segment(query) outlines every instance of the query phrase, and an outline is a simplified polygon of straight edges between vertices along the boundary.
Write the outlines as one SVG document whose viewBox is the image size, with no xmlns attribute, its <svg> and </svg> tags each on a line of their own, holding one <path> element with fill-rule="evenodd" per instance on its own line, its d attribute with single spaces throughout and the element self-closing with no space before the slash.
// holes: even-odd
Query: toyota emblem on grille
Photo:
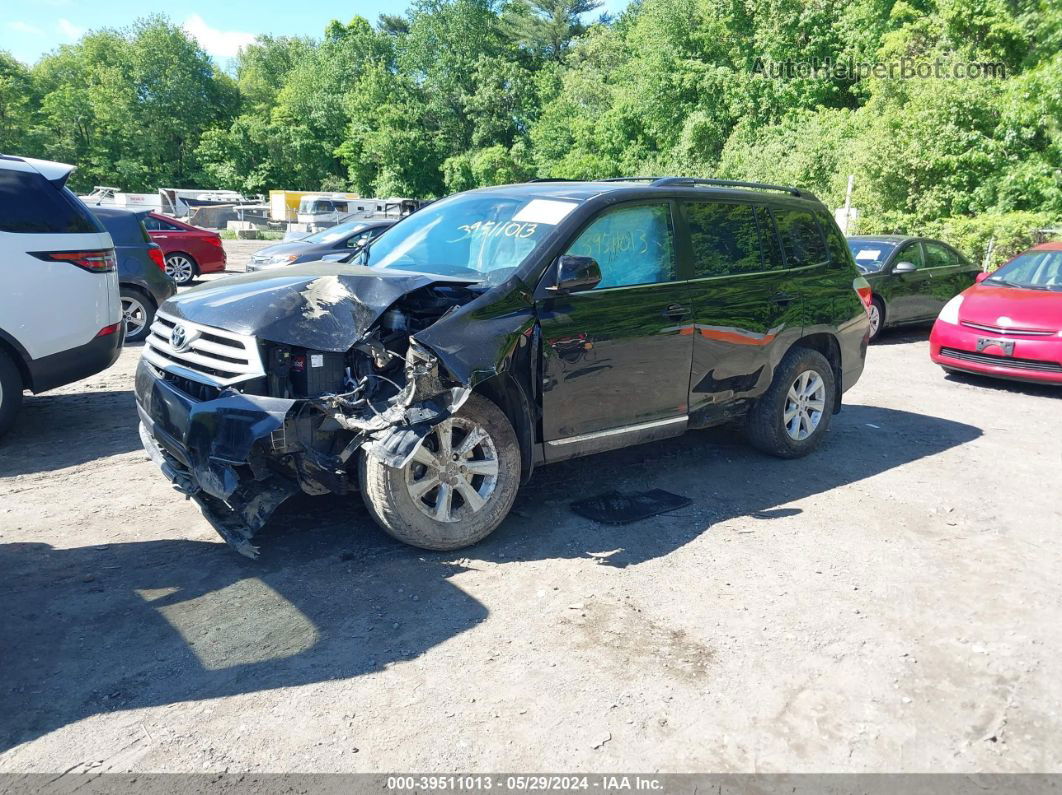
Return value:
<svg viewBox="0 0 1062 795">
<path fill-rule="evenodd" d="M 183 352 L 189 348 L 195 337 L 194 333 L 190 333 L 183 325 L 177 325 L 172 328 L 170 336 L 170 344 L 173 349 L 178 352 Z"/>
</svg>

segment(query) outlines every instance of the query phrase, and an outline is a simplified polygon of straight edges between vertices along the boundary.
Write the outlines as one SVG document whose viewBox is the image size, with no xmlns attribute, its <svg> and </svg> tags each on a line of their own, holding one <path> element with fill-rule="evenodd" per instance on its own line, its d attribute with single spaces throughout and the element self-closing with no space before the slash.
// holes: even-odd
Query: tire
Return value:
<svg viewBox="0 0 1062 795">
<path fill-rule="evenodd" d="M 24 384 L 20 373 L 15 363 L 6 351 L 0 349 L 0 437 L 7 433 L 11 428 L 22 405 Z"/>
<path fill-rule="evenodd" d="M 130 287 L 120 287 L 120 298 L 122 306 L 123 320 L 126 329 L 124 341 L 128 343 L 141 341 L 147 337 L 155 317 L 156 310 L 153 301 L 138 289 Z"/>
<path fill-rule="evenodd" d="M 495 404 L 480 395 L 472 394 L 456 415 L 436 427 L 426 439 L 413 460 L 403 469 L 390 468 L 371 455 L 361 455 L 359 471 L 362 494 L 370 514 L 385 532 L 403 543 L 430 550 L 449 551 L 472 545 L 489 535 L 508 516 L 518 491 L 521 473 L 521 458 L 518 440 L 509 420 Z M 436 454 L 445 447 L 445 436 L 449 435 L 452 449 L 458 449 L 470 438 L 480 439 L 476 429 L 485 432 L 486 437 L 476 442 L 468 456 L 457 461 L 447 456 L 446 469 L 440 471 Z M 483 473 L 461 474 L 462 461 L 477 465 Z M 473 493 L 485 501 L 476 509 L 465 495 Z"/>
<path fill-rule="evenodd" d="M 818 351 L 797 346 L 787 352 L 776 370 L 770 387 L 754 404 L 746 418 L 746 434 L 751 444 L 762 452 L 787 459 L 805 456 L 814 450 L 822 441 L 828 428 L 836 402 L 836 379 L 832 368 L 826 358 Z M 810 400 L 794 406 L 790 391 L 797 397 L 804 391 L 813 395 Z M 794 422 L 785 420 L 788 415 L 796 419 L 797 433 L 792 432 Z"/>
<path fill-rule="evenodd" d="M 870 311 L 871 328 L 868 342 L 872 342 L 878 339 L 885 327 L 886 312 L 884 304 L 878 296 L 873 296 Z M 874 312 L 878 314 L 875 322 Z"/>
<path fill-rule="evenodd" d="M 194 258 L 184 252 L 174 252 L 165 256 L 165 268 L 166 272 L 178 286 L 184 286 L 190 283 L 199 273 L 198 265 Z"/>
</svg>

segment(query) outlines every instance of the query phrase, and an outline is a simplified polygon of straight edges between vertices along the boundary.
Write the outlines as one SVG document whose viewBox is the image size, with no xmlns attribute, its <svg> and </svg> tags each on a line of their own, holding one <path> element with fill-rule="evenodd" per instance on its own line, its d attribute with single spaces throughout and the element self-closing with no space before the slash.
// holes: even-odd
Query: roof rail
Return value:
<svg viewBox="0 0 1062 795">
<path fill-rule="evenodd" d="M 602 182 L 634 182 L 643 181 L 654 182 L 664 178 L 653 176 L 628 176 L 626 177 L 621 177 L 603 178 L 591 181 Z"/>
<path fill-rule="evenodd" d="M 536 177 L 526 180 L 526 183 L 555 182 L 568 182 L 577 181 L 568 178 L 546 177 Z"/>
<path fill-rule="evenodd" d="M 715 179 L 680 177 L 665 177 L 656 179 L 650 184 L 655 187 L 664 186 L 696 186 L 701 185 L 719 187 L 732 187 L 779 191 L 784 192 L 796 197 L 815 199 L 814 195 L 807 191 L 791 186 L 786 186 L 755 182 L 721 179 Z"/>
</svg>

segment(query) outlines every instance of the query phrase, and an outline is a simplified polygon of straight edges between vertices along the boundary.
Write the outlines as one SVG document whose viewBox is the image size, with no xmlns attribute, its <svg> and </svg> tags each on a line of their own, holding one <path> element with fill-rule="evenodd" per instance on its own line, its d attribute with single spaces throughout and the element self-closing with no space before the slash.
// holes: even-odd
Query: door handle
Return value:
<svg viewBox="0 0 1062 795">
<path fill-rule="evenodd" d="M 783 307 L 787 306 L 795 300 L 795 296 L 789 293 L 782 291 L 775 293 L 771 298 L 771 302 Z"/>
<path fill-rule="evenodd" d="M 690 309 L 677 303 L 668 305 L 667 308 L 661 313 L 665 317 L 674 320 L 681 320 L 690 314 Z"/>
</svg>

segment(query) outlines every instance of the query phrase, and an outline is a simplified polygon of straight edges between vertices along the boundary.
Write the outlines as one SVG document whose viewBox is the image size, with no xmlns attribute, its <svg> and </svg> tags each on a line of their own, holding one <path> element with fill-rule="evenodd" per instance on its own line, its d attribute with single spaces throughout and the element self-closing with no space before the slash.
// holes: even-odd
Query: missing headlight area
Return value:
<svg viewBox="0 0 1062 795">
<path fill-rule="evenodd" d="M 466 401 L 472 389 L 447 370 L 433 352 L 413 337 L 481 293 L 464 284 L 428 283 L 416 287 L 381 309 L 335 276 L 321 276 L 305 283 L 297 295 L 300 311 L 292 312 L 293 296 L 287 295 L 255 322 L 262 328 L 254 338 L 261 366 L 241 352 L 241 375 L 234 382 L 222 368 L 249 344 L 242 337 L 226 349 L 208 326 L 164 315 L 153 329 L 137 383 L 145 448 L 181 492 L 194 499 L 220 535 L 240 553 L 255 558 L 259 550 L 250 541 L 281 503 L 294 494 L 348 494 L 358 489 L 354 456 L 359 450 L 394 468 L 404 467 L 433 427 L 455 413 Z M 315 346 L 311 343 L 342 344 L 357 324 L 367 327 L 345 351 Z M 295 344 L 303 336 L 312 344 Z"/>
</svg>

